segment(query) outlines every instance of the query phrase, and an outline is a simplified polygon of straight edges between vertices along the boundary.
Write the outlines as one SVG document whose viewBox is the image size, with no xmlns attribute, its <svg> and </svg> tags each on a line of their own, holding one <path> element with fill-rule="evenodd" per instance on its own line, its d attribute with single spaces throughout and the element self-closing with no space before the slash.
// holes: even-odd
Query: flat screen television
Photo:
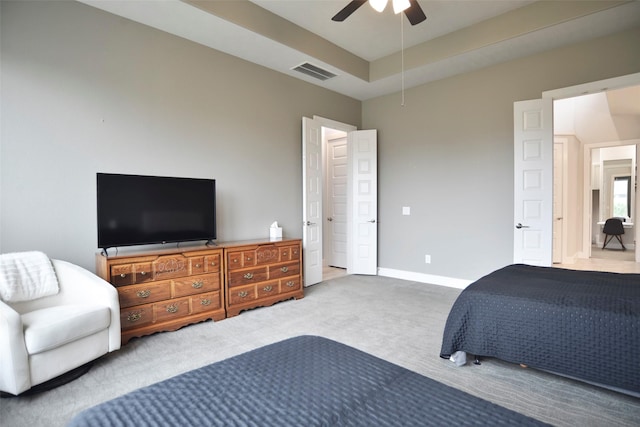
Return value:
<svg viewBox="0 0 640 427">
<path fill-rule="evenodd" d="M 98 247 L 104 249 L 113 247 L 204 240 L 211 241 L 216 239 L 216 194 L 215 179 L 206 179 L 97 173 L 97 205 Z"/>
</svg>

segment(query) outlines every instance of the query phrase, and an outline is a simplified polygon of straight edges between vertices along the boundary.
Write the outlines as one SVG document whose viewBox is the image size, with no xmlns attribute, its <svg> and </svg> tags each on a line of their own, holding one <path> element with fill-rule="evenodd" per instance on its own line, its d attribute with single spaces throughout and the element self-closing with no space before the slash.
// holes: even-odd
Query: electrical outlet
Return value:
<svg viewBox="0 0 640 427">
<path fill-rule="evenodd" d="M 431 255 L 425 255 L 425 262 L 426 264 L 430 264 L 431 262 Z"/>
</svg>

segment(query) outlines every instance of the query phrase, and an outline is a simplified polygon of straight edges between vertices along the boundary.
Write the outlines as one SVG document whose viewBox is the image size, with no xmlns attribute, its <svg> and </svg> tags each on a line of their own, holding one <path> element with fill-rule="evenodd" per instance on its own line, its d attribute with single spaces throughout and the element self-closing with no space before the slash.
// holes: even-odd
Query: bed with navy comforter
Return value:
<svg viewBox="0 0 640 427">
<path fill-rule="evenodd" d="M 70 427 L 91 426 L 257 426 L 263 427 L 304 426 L 447 426 L 473 425 L 536 426 L 545 424 L 461 391 L 346 345 L 324 338 L 313 336 L 300 336 L 269 345 L 177 376 L 130 393 L 79 413 L 70 423 Z"/>
<path fill-rule="evenodd" d="M 640 274 L 625 274 L 571 270 L 515 264 L 498 270 L 469 285 L 459 296 L 452 307 L 446 323 L 440 355 L 446 359 L 458 351 L 476 356 L 492 357 L 559 374 L 634 395 L 640 396 Z"/>
</svg>

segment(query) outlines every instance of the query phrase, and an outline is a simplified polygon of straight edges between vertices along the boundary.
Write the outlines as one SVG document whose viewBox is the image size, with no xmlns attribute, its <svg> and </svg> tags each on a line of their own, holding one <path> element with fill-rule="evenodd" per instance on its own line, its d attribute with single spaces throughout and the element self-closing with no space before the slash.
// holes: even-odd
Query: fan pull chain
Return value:
<svg viewBox="0 0 640 427">
<path fill-rule="evenodd" d="M 404 26 L 403 13 L 399 13 L 401 24 L 401 106 L 404 107 L 405 105 L 405 87 L 404 64 Z"/>
</svg>

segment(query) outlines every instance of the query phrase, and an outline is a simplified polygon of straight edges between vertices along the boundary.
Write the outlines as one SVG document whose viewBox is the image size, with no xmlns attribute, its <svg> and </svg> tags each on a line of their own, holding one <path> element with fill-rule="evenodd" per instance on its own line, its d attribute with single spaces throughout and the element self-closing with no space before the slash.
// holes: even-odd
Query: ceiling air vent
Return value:
<svg viewBox="0 0 640 427">
<path fill-rule="evenodd" d="M 335 74 L 330 72 L 317 66 L 307 62 L 299 65 L 291 69 L 297 71 L 320 80 L 324 81 L 337 76 Z"/>
</svg>

